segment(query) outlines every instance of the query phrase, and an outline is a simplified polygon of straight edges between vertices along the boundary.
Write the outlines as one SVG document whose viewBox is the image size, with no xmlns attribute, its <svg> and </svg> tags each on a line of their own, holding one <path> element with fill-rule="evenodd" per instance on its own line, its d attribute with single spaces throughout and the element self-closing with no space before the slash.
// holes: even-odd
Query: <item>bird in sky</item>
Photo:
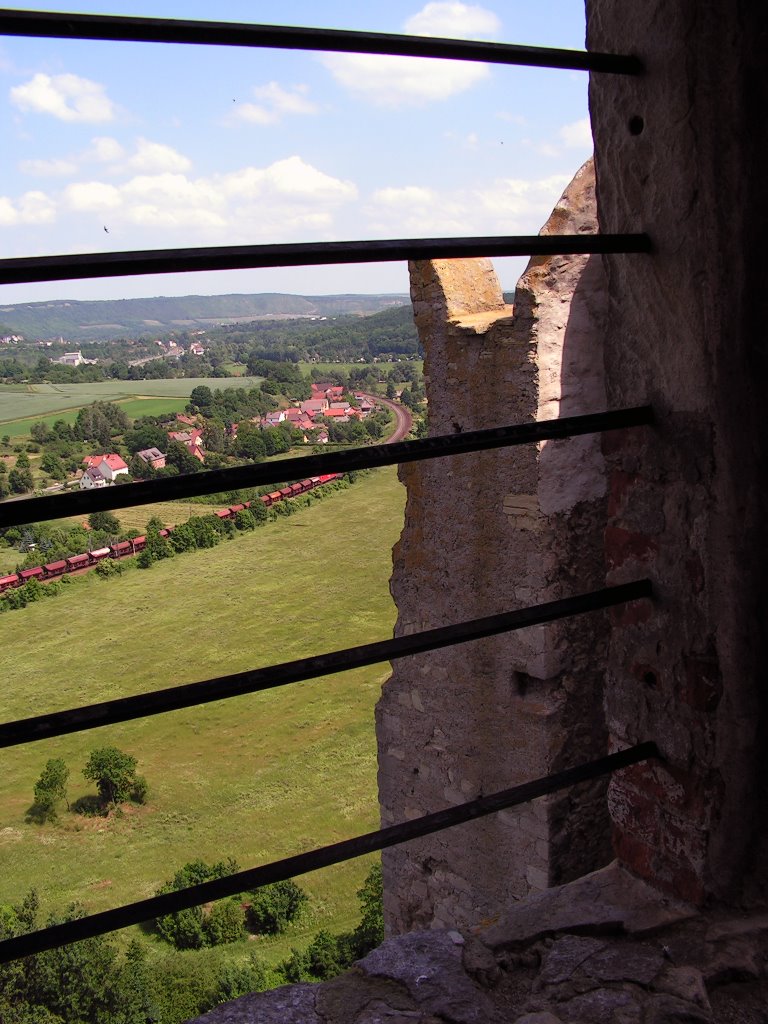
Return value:
<svg viewBox="0 0 768 1024">
<path fill-rule="evenodd" d="M 109 229 L 105 226 L 104 225 L 103 229 L 105 233 L 109 233 Z"/>
</svg>

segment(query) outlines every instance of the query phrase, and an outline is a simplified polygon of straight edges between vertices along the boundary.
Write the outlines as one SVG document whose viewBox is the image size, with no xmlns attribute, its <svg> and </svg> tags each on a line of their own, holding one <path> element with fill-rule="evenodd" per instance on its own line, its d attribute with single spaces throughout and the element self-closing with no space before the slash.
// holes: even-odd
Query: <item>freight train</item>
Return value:
<svg viewBox="0 0 768 1024">
<path fill-rule="evenodd" d="M 138 554 L 146 548 L 146 536 L 140 536 L 129 540 L 121 541 L 105 547 L 76 555 L 0 577 L 0 593 L 20 586 L 32 579 L 43 582 L 60 577 L 66 574 L 90 568 L 105 559 L 120 559 Z M 263 495 L 259 498 L 216 511 L 214 515 L 222 520 L 233 520 L 239 512 L 252 506 L 258 500 L 266 507 L 298 496 L 320 486 L 341 478 L 344 474 L 334 473 L 311 477 Z M 173 531 L 172 527 L 160 531 L 160 536 L 167 538 Z"/>
</svg>

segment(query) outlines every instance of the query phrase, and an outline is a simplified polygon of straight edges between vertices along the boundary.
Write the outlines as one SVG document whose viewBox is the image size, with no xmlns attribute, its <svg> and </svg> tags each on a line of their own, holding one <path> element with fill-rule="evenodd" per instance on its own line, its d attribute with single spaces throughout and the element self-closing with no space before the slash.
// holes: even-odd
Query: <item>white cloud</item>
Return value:
<svg viewBox="0 0 768 1024">
<path fill-rule="evenodd" d="M 353 54 L 329 54 L 323 58 L 323 63 L 341 85 L 352 93 L 383 107 L 399 107 L 405 105 L 422 105 L 429 102 L 444 100 L 471 87 L 489 76 L 488 67 L 483 64 L 457 61 L 424 59 L 396 56 Z"/>
<path fill-rule="evenodd" d="M 64 158 L 54 158 L 50 159 L 32 159 L 21 161 L 19 167 L 22 173 L 35 177 L 72 176 L 77 170 L 77 162 Z"/>
<path fill-rule="evenodd" d="M 72 210 L 98 212 L 118 209 L 122 204 L 121 192 L 116 186 L 96 181 L 72 183 L 64 191 L 65 201 Z"/>
<path fill-rule="evenodd" d="M 114 162 L 121 159 L 125 155 L 125 151 L 122 145 L 114 138 L 107 136 L 101 136 L 92 138 L 90 147 L 83 155 L 82 159 L 100 162 Z"/>
<path fill-rule="evenodd" d="M 509 178 L 497 179 L 472 187 L 442 190 L 415 185 L 381 188 L 374 192 L 365 210 L 373 232 L 378 234 L 399 235 L 447 236 L 457 234 L 493 235 L 518 233 L 535 234 L 545 222 L 570 179 L 570 175 L 553 175 L 546 178 L 530 180 Z"/>
<path fill-rule="evenodd" d="M 9 226 L 17 224 L 19 220 L 19 214 L 11 199 L 5 196 L 0 196 L 0 226 Z"/>
<path fill-rule="evenodd" d="M 226 232 L 221 241 L 230 241 L 233 236 L 267 240 L 331 231 L 335 210 L 357 198 L 355 183 L 332 177 L 295 155 L 262 167 L 246 167 L 230 173 L 192 179 L 180 171 L 135 175 L 118 185 L 96 180 L 70 183 L 62 193 L 65 208 L 71 213 L 109 214 L 111 231 L 122 225 L 153 229 L 189 229 L 204 234 L 207 242 L 214 235 Z M 0 209 L 0 217 L 11 217 L 3 205 Z"/>
<path fill-rule="evenodd" d="M 64 121 L 73 122 L 96 122 L 113 120 L 114 109 L 101 84 L 72 74 L 50 76 L 44 73 L 37 73 L 31 80 L 10 90 L 11 102 L 23 111 L 48 114 Z"/>
<path fill-rule="evenodd" d="M 591 150 L 593 146 L 593 139 L 590 119 L 587 117 L 583 119 L 562 127 L 559 132 L 559 136 L 563 145 L 568 148 L 585 148 Z"/>
<path fill-rule="evenodd" d="M 321 60 L 338 82 L 351 92 L 380 106 L 396 107 L 408 104 L 418 105 L 446 99 L 471 87 L 489 76 L 489 67 L 480 63 L 392 56 L 355 54 L 327 54 Z M 431 2 L 405 22 L 404 30 L 410 34 L 456 38 L 476 38 L 495 34 L 501 26 L 495 14 L 479 6 L 453 2 Z"/>
<path fill-rule="evenodd" d="M 496 180 L 485 187 L 473 191 L 473 199 L 484 213 L 493 217 L 496 226 L 493 233 L 504 233 L 514 230 L 527 232 L 539 230 L 572 177 L 567 174 L 556 174 L 543 179 L 531 180 L 509 178 Z"/>
<path fill-rule="evenodd" d="M 286 91 L 278 82 L 272 81 L 265 85 L 252 88 L 252 92 L 258 103 L 239 104 L 233 115 L 235 119 L 266 125 L 277 123 L 286 115 L 307 115 L 317 112 L 317 106 L 308 99 L 306 85 L 297 85 Z"/>
<path fill-rule="evenodd" d="M 168 145 L 155 142 L 139 137 L 136 141 L 136 151 L 129 159 L 129 165 L 132 169 L 147 173 L 182 172 L 191 168 L 191 161 Z"/>
<path fill-rule="evenodd" d="M 404 27 L 407 33 L 419 35 L 458 38 L 481 38 L 497 34 L 502 25 L 494 13 L 476 5 L 468 5 L 458 2 L 430 2 L 419 12 L 407 20 Z"/>
<path fill-rule="evenodd" d="M 406 186 L 402 187 L 386 187 L 373 192 L 373 202 L 394 208 L 401 207 L 425 206 L 433 204 L 436 197 L 432 189 L 419 186 Z"/>
<path fill-rule="evenodd" d="M 0 226 L 11 226 L 19 224 L 39 224 L 50 223 L 56 219 L 56 206 L 52 199 L 42 192 L 38 191 L 30 191 L 23 194 L 16 205 L 7 196 L 0 196 Z"/>
</svg>

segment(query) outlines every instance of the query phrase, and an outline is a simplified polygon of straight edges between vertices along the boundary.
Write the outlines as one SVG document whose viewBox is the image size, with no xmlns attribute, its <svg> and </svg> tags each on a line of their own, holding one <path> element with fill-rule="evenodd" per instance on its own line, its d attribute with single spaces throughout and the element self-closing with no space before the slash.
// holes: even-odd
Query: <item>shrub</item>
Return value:
<svg viewBox="0 0 768 1024">
<path fill-rule="evenodd" d="M 298 916 L 308 900 L 306 893 L 291 879 L 266 885 L 248 894 L 250 905 L 248 912 L 248 925 L 250 930 L 264 934 L 276 934 L 282 932 L 288 924 Z"/>
</svg>

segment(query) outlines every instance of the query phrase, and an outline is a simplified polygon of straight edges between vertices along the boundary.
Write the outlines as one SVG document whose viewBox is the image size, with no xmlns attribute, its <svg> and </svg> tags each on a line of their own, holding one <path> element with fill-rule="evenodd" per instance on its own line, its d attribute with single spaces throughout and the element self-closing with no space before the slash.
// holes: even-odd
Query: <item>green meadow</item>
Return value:
<svg viewBox="0 0 768 1024">
<path fill-rule="evenodd" d="M 75 901 L 93 912 L 150 895 L 187 860 L 234 857 L 242 867 L 253 866 L 373 829 L 378 825 L 373 709 L 390 666 L 379 665 L 270 691 L 6 750 L 0 780 L 0 902 L 17 901 L 32 884 L 38 889 L 44 911 L 59 910 Z M 388 590 L 392 548 L 401 528 L 405 494 L 392 467 L 366 475 L 350 488 L 213 549 L 190 553 L 105 581 L 91 573 L 74 579 L 62 595 L 1 616 L 2 717 L 5 721 L 298 658 L 390 636 L 396 613 Z M 112 744 L 136 756 L 150 787 L 148 803 L 108 818 L 79 816 L 62 810 L 58 824 L 36 825 L 25 821 L 34 783 L 48 758 L 62 757 L 70 768 L 69 800 L 94 792 L 80 773 L 91 749 Z M 300 878 L 311 897 L 311 911 L 285 936 L 246 944 L 274 962 L 322 927 L 334 931 L 352 927 L 358 914 L 355 895 L 370 865 L 368 858 Z"/>
<path fill-rule="evenodd" d="M 181 411 L 194 387 L 203 384 L 213 389 L 230 386 L 243 387 L 258 386 L 262 377 L 240 377 L 235 380 L 224 378 L 182 378 L 167 380 L 123 381 L 109 381 L 87 384 L 60 384 L 43 383 L 26 385 L 22 391 L 19 385 L 0 385 L 0 434 L 19 436 L 28 434 L 32 423 L 42 420 L 49 424 L 58 419 L 73 422 L 79 409 L 95 401 L 108 401 L 122 403 L 128 416 L 155 415 L 167 411 Z"/>
</svg>

